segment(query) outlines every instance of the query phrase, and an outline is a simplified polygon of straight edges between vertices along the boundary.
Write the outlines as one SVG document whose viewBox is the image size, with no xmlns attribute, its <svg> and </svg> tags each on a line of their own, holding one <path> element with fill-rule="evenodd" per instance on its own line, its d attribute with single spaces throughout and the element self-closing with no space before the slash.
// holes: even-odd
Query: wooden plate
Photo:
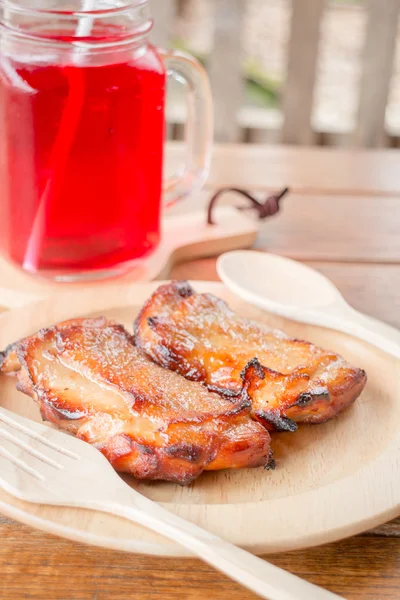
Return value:
<svg viewBox="0 0 400 600">
<path fill-rule="evenodd" d="M 246 316 L 256 318 L 283 329 L 291 335 L 308 339 L 340 353 L 353 363 L 366 369 L 369 378 L 366 390 L 353 407 L 331 422 L 317 426 L 304 426 L 295 434 L 276 434 L 273 441 L 278 467 L 273 473 L 262 469 L 205 473 L 192 486 L 184 488 L 168 483 L 144 483 L 128 478 L 130 484 L 147 496 L 162 503 L 170 510 L 256 553 L 284 551 L 329 542 L 376 526 L 400 514 L 400 438 L 398 424 L 400 420 L 400 362 L 350 337 L 321 328 L 310 327 L 278 318 L 247 305 L 230 294 L 222 284 L 195 282 L 194 287 L 201 292 L 209 291 L 227 299 L 231 307 Z M 79 541 L 116 549 L 149 554 L 184 556 L 185 550 L 122 519 L 91 511 L 33 505 L 16 500 L 0 490 L 0 511 L 8 516 L 41 529 Z M 130 329 L 140 307 L 159 282 L 98 288 L 68 293 L 0 315 L 0 348 L 43 327 L 68 318 L 90 315 L 103 315 L 120 320 Z M 0 376 L 0 397 L 3 406 L 29 418 L 40 419 L 36 404 L 15 390 L 15 380 Z M 88 477 L 96 477 L 96 473 L 88 473 Z"/>
</svg>

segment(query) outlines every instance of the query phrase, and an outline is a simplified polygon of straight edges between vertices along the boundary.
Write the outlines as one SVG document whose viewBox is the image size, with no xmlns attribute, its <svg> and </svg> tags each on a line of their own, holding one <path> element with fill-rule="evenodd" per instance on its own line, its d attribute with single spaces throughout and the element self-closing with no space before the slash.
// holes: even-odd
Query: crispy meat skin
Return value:
<svg viewBox="0 0 400 600">
<path fill-rule="evenodd" d="M 121 325 L 101 319 L 69 321 L 40 332 L 9 347 L 0 357 L 0 369 L 3 373 L 18 374 L 18 388 L 38 401 L 44 419 L 94 445 L 103 452 L 116 470 L 131 473 L 141 479 L 161 479 L 188 484 L 204 470 L 265 466 L 271 462 L 268 433 L 248 416 L 251 407 L 246 390 L 258 380 L 254 369 L 248 369 L 242 394 L 234 404 L 205 388 L 155 364 L 133 345 L 133 339 Z"/>
<path fill-rule="evenodd" d="M 262 365 L 260 377 L 251 390 L 252 416 L 270 430 L 296 430 L 298 422 L 320 423 L 330 419 L 355 400 L 364 388 L 366 381 L 365 372 L 348 364 L 338 355 L 301 340 L 291 339 L 281 332 L 243 318 L 231 311 L 225 302 L 209 294 L 196 294 L 187 282 L 173 282 L 160 287 L 144 306 L 135 323 L 135 343 L 160 365 L 172 369 L 191 380 L 202 382 L 209 390 L 216 391 L 233 399 L 242 389 L 243 370 L 250 361 Z"/>
</svg>

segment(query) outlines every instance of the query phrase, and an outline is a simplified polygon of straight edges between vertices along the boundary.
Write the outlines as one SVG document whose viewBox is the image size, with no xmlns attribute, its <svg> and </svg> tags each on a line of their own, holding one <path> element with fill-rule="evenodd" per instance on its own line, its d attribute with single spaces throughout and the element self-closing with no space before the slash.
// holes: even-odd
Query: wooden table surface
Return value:
<svg viewBox="0 0 400 600">
<path fill-rule="evenodd" d="M 394 151 L 357 152 L 279 147 L 221 146 L 216 148 L 211 175 L 207 188 L 208 193 L 222 185 L 237 185 L 260 192 L 289 185 L 294 189 L 280 215 L 263 224 L 256 247 L 304 261 L 326 274 L 339 288 L 354 307 L 400 328 L 400 152 Z M 0 599 L 97 600 L 204 600 L 249 600 L 256 597 L 197 560 L 181 560 L 131 555 L 84 546 L 48 535 L 0 517 Z M 271 562 L 351 600 L 398 600 L 400 596 L 400 519 L 363 535 L 321 547 L 267 557 Z M 172 277 L 216 280 L 215 257 L 179 265 L 174 268 Z M 182 154 L 178 145 L 171 150 L 176 159 Z"/>
</svg>

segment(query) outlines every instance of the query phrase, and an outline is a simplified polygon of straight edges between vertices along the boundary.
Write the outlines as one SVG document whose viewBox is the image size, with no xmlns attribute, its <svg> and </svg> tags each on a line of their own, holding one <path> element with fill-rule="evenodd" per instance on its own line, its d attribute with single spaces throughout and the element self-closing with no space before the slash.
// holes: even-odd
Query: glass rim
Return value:
<svg viewBox="0 0 400 600">
<path fill-rule="evenodd" d="M 43 16 L 47 15 L 61 18 L 82 17 L 92 16 L 98 18 L 105 18 L 131 11 L 147 4 L 149 0 L 130 0 L 123 6 L 116 6 L 111 8 L 88 10 L 90 11 L 78 10 L 69 10 L 47 9 L 31 7 L 23 7 L 13 0 L 0 0 L 0 6 L 7 10 L 17 13 L 21 13 L 31 15 Z"/>
</svg>

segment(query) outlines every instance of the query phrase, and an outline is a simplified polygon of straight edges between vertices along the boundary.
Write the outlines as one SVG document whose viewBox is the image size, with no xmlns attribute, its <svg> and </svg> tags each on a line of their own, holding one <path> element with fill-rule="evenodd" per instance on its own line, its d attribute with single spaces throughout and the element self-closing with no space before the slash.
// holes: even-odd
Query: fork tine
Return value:
<svg viewBox="0 0 400 600">
<path fill-rule="evenodd" d="M 15 435 L 14 436 L 9 433 L 4 429 L 0 427 L 0 440 L 3 439 L 10 442 L 18 447 L 23 450 L 27 452 L 34 457 L 51 466 L 61 471 L 64 467 L 60 464 L 55 461 L 51 458 L 33 448 Z"/>
<path fill-rule="evenodd" d="M 0 446 L 0 456 L 12 463 L 14 466 L 18 467 L 28 474 L 32 476 L 39 481 L 43 481 L 44 477 L 37 471 L 28 465 L 23 461 L 15 456 L 7 450 Z M 0 475 L 0 481 L 2 478 L 1 473 Z"/>
<path fill-rule="evenodd" d="M 14 420 L 7 415 L 0 409 L 0 421 L 7 425 L 13 429 L 18 431 L 24 434 L 32 439 L 41 443 L 49 448 L 66 456 L 72 459 L 79 460 L 80 458 L 79 456 L 57 444 L 55 444 L 40 434 L 26 427 L 20 423 Z"/>
</svg>

